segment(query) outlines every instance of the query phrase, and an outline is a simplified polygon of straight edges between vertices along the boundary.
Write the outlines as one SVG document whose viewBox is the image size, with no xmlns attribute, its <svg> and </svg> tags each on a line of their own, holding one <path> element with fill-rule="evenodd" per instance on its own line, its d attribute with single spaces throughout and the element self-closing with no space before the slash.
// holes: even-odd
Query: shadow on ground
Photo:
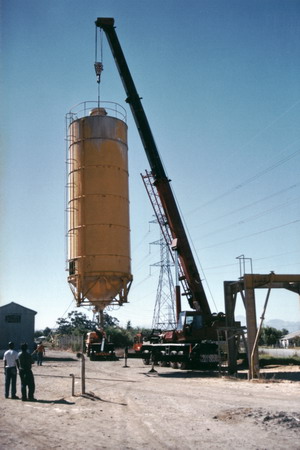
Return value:
<svg viewBox="0 0 300 450">
<path fill-rule="evenodd" d="M 295 382 L 300 381 L 300 368 L 299 371 L 290 371 L 280 372 L 282 371 L 274 372 L 265 372 L 261 371 L 261 379 L 263 380 L 276 381 L 282 381 L 284 380 L 291 381 Z"/>
<path fill-rule="evenodd" d="M 33 402 L 27 402 L 30 403 L 35 404 L 37 403 L 48 404 L 52 404 L 69 405 L 74 405 L 75 403 L 76 402 L 71 402 L 66 400 L 62 398 L 63 399 L 53 400 L 49 400 L 37 399 Z"/>
<path fill-rule="evenodd" d="M 193 371 L 177 370 L 173 372 L 160 373 L 157 370 L 156 376 L 163 378 L 177 379 L 190 378 L 217 378 L 224 377 L 230 380 L 248 380 L 248 375 L 246 372 L 242 373 L 238 373 L 237 376 L 230 376 L 224 373 L 220 374 L 219 372 L 215 371 Z M 265 372 L 261 369 L 260 378 L 256 381 L 266 382 L 270 382 L 291 381 L 296 382 L 300 381 L 300 368 L 299 371 L 279 371 Z M 153 376 L 154 374 L 149 373 L 145 373 L 146 376 Z"/>
<path fill-rule="evenodd" d="M 213 371 L 200 371 L 192 370 L 188 371 L 184 370 L 174 370 L 174 372 L 162 373 L 157 372 L 157 376 L 164 378 L 178 378 L 176 379 L 185 378 L 219 378 L 220 376 L 219 372 Z M 149 373 L 144 374 L 150 376 L 153 374 L 149 371 Z"/>
<path fill-rule="evenodd" d="M 107 403 L 110 403 L 123 406 L 127 406 L 127 404 L 125 403 L 112 401 L 110 400 L 106 400 L 96 395 L 92 392 L 87 392 L 89 393 L 81 394 L 80 396 L 87 399 L 94 401 L 99 401 Z"/>
<path fill-rule="evenodd" d="M 74 361 L 78 361 L 78 359 L 74 357 L 68 357 L 64 356 L 58 357 L 49 356 L 45 356 L 44 359 L 44 361 L 57 361 L 67 362 Z"/>
</svg>

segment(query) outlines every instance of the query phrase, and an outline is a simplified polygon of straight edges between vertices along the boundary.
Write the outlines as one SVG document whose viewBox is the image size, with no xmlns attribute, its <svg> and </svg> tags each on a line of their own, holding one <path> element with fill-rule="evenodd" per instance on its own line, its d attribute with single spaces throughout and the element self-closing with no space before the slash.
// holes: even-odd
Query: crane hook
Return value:
<svg viewBox="0 0 300 450">
<path fill-rule="evenodd" d="M 103 70 L 103 66 L 102 62 L 95 62 L 94 65 L 95 70 L 97 78 L 97 82 L 98 84 L 100 83 L 101 75 L 101 74 Z"/>
</svg>

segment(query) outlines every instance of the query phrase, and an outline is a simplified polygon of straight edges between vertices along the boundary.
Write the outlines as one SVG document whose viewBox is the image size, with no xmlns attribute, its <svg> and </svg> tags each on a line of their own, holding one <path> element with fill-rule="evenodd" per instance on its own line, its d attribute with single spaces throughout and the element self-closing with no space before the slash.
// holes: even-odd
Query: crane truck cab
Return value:
<svg viewBox="0 0 300 450">
<path fill-rule="evenodd" d="M 162 342 L 200 342 L 204 340 L 216 341 L 220 339 L 220 327 L 225 325 L 225 316 L 221 313 L 212 315 L 208 320 L 198 311 L 182 311 L 179 315 L 177 326 L 175 330 L 165 332 L 162 337 Z"/>
</svg>

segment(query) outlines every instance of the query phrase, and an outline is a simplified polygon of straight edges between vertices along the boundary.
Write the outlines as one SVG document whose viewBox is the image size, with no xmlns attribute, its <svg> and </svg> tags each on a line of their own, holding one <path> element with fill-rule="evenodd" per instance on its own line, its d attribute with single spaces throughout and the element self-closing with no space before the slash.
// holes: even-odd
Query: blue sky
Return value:
<svg viewBox="0 0 300 450">
<path fill-rule="evenodd" d="M 190 236 L 212 310 L 224 311 L 223 280 L 237 280 L 240 274 L 237 256 L 242 254 L 251 259 L 255 273 L 300 273 L 300 210 L 299 206 L 300 184 L 298 173 L 300 150 L 299 114 L 300 110 L 300 2 L 292 0 L 224 1 L 214 0 L 116 1 L 2 0 L 0 4 L 1 30 L 1 261 L 1 305 L 13 301 L 37 311 L 36 328 L 54 327 L 56 319 L 75 308 L 65 270 L 65 115 L 75 103 L 97 99 L 97 87 L 94 72 L 94 22 L 97 17 L 114 17 L 120 41 L 169 177 Z M 149 167 L 129 109 L 125 102 L 125 93 L 104 37 L 101 99 L 121 103 L 128 110 L 132 267 L 134 281 L 130 295 L 130 304 L 109 312 L 123 324 L 130 320 L 133 325 L 151 326 L 160 268 L 149 266 L 159 261 L 159 247 L 148 244 L 160 238 L 157 226 L 149 224 L 153 214 L 139 174 Z M 297 295 L 281 291 L 271 292 L 266 319 L 300 320 L 300 307 Z M 260 315 L 266 292 L 257 295 L 257 308 Z M 237 314 L 244 314 L 242 305 L 238 304 Z"/>
</svg>

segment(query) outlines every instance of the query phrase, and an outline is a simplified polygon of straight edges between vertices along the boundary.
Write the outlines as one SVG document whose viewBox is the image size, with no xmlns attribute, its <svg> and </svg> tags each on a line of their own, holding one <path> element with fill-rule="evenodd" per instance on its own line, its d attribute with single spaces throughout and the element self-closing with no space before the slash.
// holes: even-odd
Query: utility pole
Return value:
<svg viewBox="0 0 300 450">
<path fill-rule="evenodd" d="M 170 260 L 170 251 L 161 232 L 160 240 L 150 243 L 156 245 L 160 245 L 160 262 L 151 265 L 160 267 L 159 279 L 158 284 L 154 311 L 152 323 L 152 329 L 169 330 L 174 329 L 176 325 L 175 302 L 174 294 L 175 292 L 173 279 L 171 269 L 174 265 Z"/>
</svg>

